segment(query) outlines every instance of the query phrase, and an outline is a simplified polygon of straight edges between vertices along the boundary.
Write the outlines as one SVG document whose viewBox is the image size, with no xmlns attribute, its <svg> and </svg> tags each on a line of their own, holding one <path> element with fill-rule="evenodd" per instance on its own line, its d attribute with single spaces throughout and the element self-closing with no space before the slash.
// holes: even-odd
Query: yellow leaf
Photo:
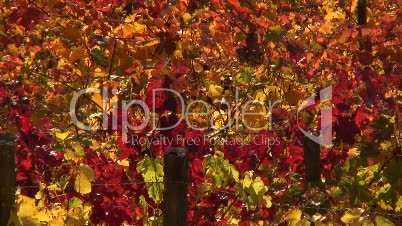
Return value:
<svg viewBox="0 0 402 226">
<path fill-rule="evenodd" d="M 212 84 L 209 87 L 208 91 L 208 95 L 213 98 L 216 98 L 222 96 L 223 90 L 223 88 L 221 86 Z"/>
<path fill-rule="evenodd" d="M 135 21 L 137 16 L 136 14 L 132 14 L 132 15 L 126 17 L 124 21 L 126 23 L 130 23 Z"/>
<path fill-rule="evenodd" d="M 85 203 L 83 208 L 85 209 L 83 209 L 84 217 L 85 219 L 89 219 L 91 213 L 92 207 L 92 205 L 88 203 Z"/>
<path fill-rule="evenodd" d="M 136 23 L 133 24 L 135 25 L 126 25 L 128 24 L 118 26 L 114 31 L 115 32 L 117 36 L 125 38 L 130 38 L 134 36 L 136 34 L 142 34 L 146 32 L 147 28 L 144 24 Z"/>
<path fill-rule="evenodd" d="M 320 30 L 322 33 L 326 35 L 331 33 L 331 31 L 333 27 L 333 26 L 331 22 L 325 22 L 327 23 L 322 24 L 320 28 Z"/>
<path fill-rule="evenodd" d="M 58 69 L 63 69 L 67 64 L 68 66 L 68 63 L 66 59 L 62 58 L 58 61 L 57 66 Z"/>
<path fill-rule="evenodd" d="M 81 156 L 71 150 L 67 150 L 65 155 L 65 159 L 68 160 L 72 161 L 77 162 L 81 160 L 83 156 Z"/>
<path fill-rule="evenodd" d="M 297 209 L 293 209 L 289 211 L 286 215 L 286 219 L 289 223 L 291 225 L 295 225 L 299 222 L 300 222 L 302 214 L 302 211 L 300 209 L 296 208 Z"/>
<path fill-rule="evenodd" d="M 242 116 L 243 124 L 252 128 L 263 128 L 267 126 L 268 125 L 265 119 L 269 117 L 269 111 L 268 109 L 263 107 L 263 103 L 259 102 L 255 102 L 257 103 L 248 104 L 243 110 L 242 108 L 242 114 L 245 113 Z"/>
<path fill-rule="evenodd" d="M 275 86 L 266 86 L 268 87 L 264 88 L 264 94 L 265 92 L 268 96 L 268 100 L 272 101 L 273 102 L 281 99 L 282 90 L 279 87 Z"/>
<path fill-rule="evenodd" d="M 49 222 L 52 218 L 52 216 L 48 213 L 45 212 L 45 211 L 41 211 L 34 217 L 37 219 L 41 221 L 42 222 Z"/>
<path fill-rule="evenodd" d="M 262 91 L 260 90 L 258 91 L 257 91 L 255 96 L 255 100 L 262 102 L 264 102 L 267 98 L 266 94 Z"/>
<path fill-rule="evenodd" d="M 392 206 L 386 203 L 385 203 L 383 199 L 381 199 L 381 200 L 377 202 L 380 207 L 385 210 L 392 210 L 393 208 Z"/>
<path fill-rule="evenodd" d="M 304 89 L 297 87 L 293 86 L 286 92 L 285 93 L 285 99 L 289 105 L 297 105 L 298 103 L 305 95 Z"/>
<path fill-rule="evenodd" d="M 376 216 L 375 219 L 376 225 L 379 226 L 395 226 L 395 224 L 391 222 L 391 221 L 384 217 L 380 216 Z"/>
<path fill-rule="evenodd" d="M 92 149 L 96 149 L 100 147 L 100 145 L 98 141 L 94 139 L 91 140 L 92 144 L 90 147 Z"/>
<path fill-rule="evenodd" d="M 84 153 L 84 149 L 80 144 L 76 143 L 73 145 L 73 147 L 76 153 L 83 155 Z"/>
<path fill-rule="evenodd" d="M 142 47 L 150 47 L 158 44 L 161 42 L 157 39 L 151 41 L 149 42 L 148 42 L 141 46 Z"/>
<path fill-rule="evenodd" d="M 61 188 L 59 184 L 52 184 L 46 187 L 48 189 L 46 190 L 53 191 L 61 191 Z"/>
<path fill-rule="evenodd" d="M 266 207 L 269 208 L 272 206 L 271 198 L 272 200 L 271 196 L 267 196 L 269 195 L 263 197 L 263 198 L 265 202 Z"/>
<path fill-rule="evenodd" d="M 120 166 L 127 167 L 130 165 L 129 160 L 125 159 L 122 160 L 117 162 Z"/>
<path fill-rule="evenodd" d="M 175 58 L 181 58 L 182 60 L 183 56 L 182 51 L 180 50 L 175 50 L 173 54 Z"/>
<path fill-rule="evenodd" d="M 186 23 L 187 24 L 192 18 L 191 14 L 187 13 L 184 13 L 182 17 L 185 24 Z"/>
<path fill-rule="evenodd" d="M 65 159 L 67 160 L 71 160 L 76 161 L 77 159 L 74 152 L 71 150 L 67 150 L 64 156 Z"/>
<path fill-rule="evenodd" d="M 74 151 L 70 150 L 67 150 L 65 155 L 65 159 L 68 160 L 74 161 L 75 162 L 79 162 L 85 155 L 84 148 L 79 144 L 77 143 L 73 145 Z"/>
<path fill-rule="evenodd" d="M 102 94 L 98 93 L 93 93 L 93 94 L 91 98 L 98 106 L 103 107 L 103 98 Z"/>
<path fill-rule="evenodd" d="M 7 47 L 10 52 L 14 54 L 18 54 L 18 49 L 15 44 L 9 44 Z"/>
<path fill-rule="evenodd" d="M 311 222 L 309 220 L 305 219 L 302 220 L 297 223 L 297 226 L 311 226 Z"/>
<path fill-rule="evenodd" d="M 21 26 L 15 26 L 15 31 L 12 31 L 18 35 L 23 36 L 24 35 L 24 31 L 19 27 Z"/>
<path fill-rule="evenodd" d="M 34 215 L 38 212 L 35 203 L 35 199 L 23 195 L 19 195 L 17 198 L 17 203 L 19 204 L 18 211 L 18 216 L 21 217 L 30 217 Z"/>
<path fill-rule="evenodd" d="M 35 199 L 23 195 L 19 195 L 17 198 L 18 207 L 17 214 L 20 220 L 23 225 L 33 226 L 40 225 L 40 220 L 36 219 L 32 217 L 38 214 L 38 210 L 35 204 Z"/>
<path fill-rule="evenodd" d="M 83 173 L 80 172 L 77 176 L 75 182 L 75 190 L 80 193 L 82 194 L 86 194 L 91 192 L 91 182 L 89 178 Z"/>
<path fill-rule="evenodd" d="M 362 224 L 362 226 L 375 226 L 374 223 L 367 219 L 368 220 L 365 220 Z"/>
<path fill-rule="evenodd" d="M 63 141 L 67 139 L 66 138 L 69 136 L 69 132 L 68 131 L 63 133 L 61 132 L 56 132 L 56 134 L 55 134 L 57 138 Z"/>
<path fill-rule="evenodd" d="M 365 219 L 360 215 L 365 211 L 359 208 L 355 208 L 350 211 L 346 212 L 341 218 L 341 221 L 347 224 L 356 224 L 360 223 Z"/>
<path fill-rule="evenodd" d="M 401 212 L 402 208 L 402 196 L 399 196 L 398 200 L 395 205 L 396 207 L 395 206 L 395 211 L 400 212 Z"/>
<path fill-rule="evenodd" d="M 380 144 L 380 145 L 383 150 L 388 150 L 391 146 L 392 148 L 392 143 L 389 141 L 385 141 Z"/>
<path fill-rule="evenodd" d="M 332 11 L 330 12 L 324 16 L 324 20 L 327 21 L 329 21 L 333 19 L 343 19 L 344 17 L 344 13 L 343 13 L 339 11 Z"/>
<path fill-rule="evenodd" d="M 263 76 L 266 69 L 264 65 L 261 65 L 257 70 L 255 73 L 255 77 L 256 75 L 257 80 L 260 80 L 262 76 Z"/>
<path fill-rule="evenodd" d="M 35 199 L 39 200 L 42 199 L 43 194 L 43 190 L 39 190 L 35 195 Z"/>
<path fill-rule="evenodd" d="M 95 174 L 91 167 L 85 164 L 81 164 L 79 167 L 79 171 L 80 173 L 84 173 L 91 181 L 95 180 Z"/>
<path fill-rule="evenodd" d="M 52 205 L 49 207 L 45 207 L 39 203 L 40 204 L 36 205 L 36 200 L 32 198 L 26 196 L 20 195 L 17 198 L 18 208 L 17 215 L 21 222 L 23 226 L 28 226 L 51 225 L 64 225 L 64 220 L 66 216 L 66 210 L 60 206 L 56 205 Z M 41 205 L 41 208 L 37 207 Z M 16 225 L 20 225 L 18 222 Z M 12 220 L 15 222 L 15 219 Z"/>
<path fill-rule="evenodd" d="M 81 164 L 79 167 L 79 172 L 75 180 L 75 190 L 80 193 L 82 194 L 86 194 L 91 192 L 91 181 L 95 180 L 95 174 L 89 165 Z"/>
<path fill-rule="evenodd" d="M 64 225 L 64 220 L 66 216 L 67 211 L 65 209 L 58 205 L 53 205 L 48 209 L 42 209 L 38 215 L 38 217 L 41 221 L 49 223 L 46 225 Z"/>
</svg>

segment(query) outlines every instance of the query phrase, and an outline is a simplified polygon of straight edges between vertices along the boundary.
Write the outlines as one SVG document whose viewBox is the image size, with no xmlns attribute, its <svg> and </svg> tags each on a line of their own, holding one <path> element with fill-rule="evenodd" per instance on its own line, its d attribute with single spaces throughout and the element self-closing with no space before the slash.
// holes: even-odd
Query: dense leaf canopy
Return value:
<svg viewBox="0 0 402 226">
<path fill-rule="evenodd" d="M 189 225 L 309 225 L 313 222 L 317 225 L 401 225 L 402 206 L 401 135 L 402 129 L 402 16 L 401 3 L 393 0 L 366 1 L 294 0 L 259 1 L 255 0 L 107 0 L 89 1 L 67 0 L 0 0 L 0 7 L 0 131 L 17 134 L 17 212 L 13 218 L 15 223 L 19 220 L 27 225 L 86 225 L 158 225 L 162 222 L 163 176 L 163 155 L 171 144 L 189 149 Z M 332 144 L 320 147 L 320 181 L 316 183 L 306 180 L 303 144 L 304 136 L 300 129 L 315 131 L 332 125 Z M 191 112 L 204 113 L 187 115 L 188 121 L 180 120 L 185 107 L 174 92 L 154 92 L 162 88 L 173 90 L 179 94 L 187 108 L 191 102 Z M 139 130 L 124 131 L 124 122 L 139 126 L 147 117 L 157 119 Z M 69 105 L 79 91 L 90 88 L 101 91 L 81 95 L 73 112 Z M 326 87 L 332 87 L 332 99 L 319 103 L 319 93 Z M 125 109 L 126 101 L 142 100 L 152 112 L 144 112 L 137 104 Z M 332 107 L 331 121 L 320 121 L 320 110 L 324 107 Z M 89 131 L 72 122 L 72 112 L 85 124 L 99 127 Z M 300 111 L 299 107 L 308 96 L 316 97 L 316 103 Z M 154 128 L 174 126 L 167 131 Z M 225 126 L 238 119 L 236 126 Z M 247 130 L 250 125 L 258 130 Z"/>
</svg>

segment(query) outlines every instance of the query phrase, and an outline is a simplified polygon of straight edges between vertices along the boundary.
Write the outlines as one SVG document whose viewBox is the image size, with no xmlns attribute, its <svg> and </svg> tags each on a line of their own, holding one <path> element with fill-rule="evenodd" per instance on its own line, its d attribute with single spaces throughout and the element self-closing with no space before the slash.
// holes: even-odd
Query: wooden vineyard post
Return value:
<svg viewBox="0 0 402 226">
<path fill-rule="evenodd" d="M 317 143 L 305 136 L 303 139 L 304 160 L 305 166 L 305 174 L 306 180 L 308 183 L 315 184 L 319 183 L 321 181 L 320 166 L 320 144 Z"/>
<path fill-rule="evenodd" d="M 164 178 L 163 217 L 163 226 L 187 226 L 187 213 L 188 209 L 187 192 L 188 187 L 187 180 L 188 163 L 187 154 L 187 150 L 182 148 L 171 148 L 164 154 Z"/>
<path fill-rule="evenodd" d="M 0 176 L 1 180 L 0 189 L 0 225 L 7 225 L 10 215 L 13 206 L 15 201 L 15 185 L 16 181 L 15 162 L 15 140 L 13 136 L 9 134 L 0 134 Z"/>
<path fill-rule="evenodd" d="M 358 1 L 357 6 L 357 24 L 360 25 L 366 25 L 367 21 L 367 13 L 366 0 L 356 0 Z"/>
</svg>

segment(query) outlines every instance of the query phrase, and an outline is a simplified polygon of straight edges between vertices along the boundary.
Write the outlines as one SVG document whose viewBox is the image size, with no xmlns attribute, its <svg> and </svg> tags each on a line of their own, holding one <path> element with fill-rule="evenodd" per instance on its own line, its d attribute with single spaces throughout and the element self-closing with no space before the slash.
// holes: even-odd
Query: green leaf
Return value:
<svg viewBox="0 0 402 226">
<path fill-rule="evenodd" d="M 242 82 L 249 83 L 251 82 L 252 76 L 255 71 L 253 68 L 249 67 L 242 67 L 239 72 L 239 73 L 235 78 L 236 82 Z"/>
<path fill-rule="evenodd" d="M 385 183 L 387 184 L 384 184 L 381 188 L 377 190 L 376 194 L 376 198 L 386 197 L 386 195 L 391 188 L 391 185 L 389 183 Z"/>
<path fill-rule="evenodd" d="M 248 209 L 249 208 L 260 205 L 265 205 L 268 207 L 272 205 L 271 201 L 271 197 L 266 195 L 267 191 L 268 193 L 268 188 L 264 183 L 261 178 L 257 176 L 255 179 L 252 172 L 246 172 L 244 178 L 241 182 L 241 187 L 239 188 L 239 192 L 243 198 L 245 198 Z"/>
<path fill-rule="evenodd" d="M 332 198 L 333 198 L 337 200 L 341 200 L 343 197 L 343 193 L 341 188 L 337 187 L 332 187 L 331 189 L 330 187 L 329 194 Z"/>
<path fill-rule="evenodd" d="M 310 47 L 313 52 L 318 53 L 322 52 L 324 48 L 317 42 L 316 41 L 312 39 L 310 42 Z"/>
<path fill-rule="evenodd" d="M 101 66 L 107 67 L 108 65 L 107 58 L 106 56 L 100 49 L 96 48 L 90 52 L 90 57 L 93 62 Z"/>
<path fill-rule="evenodd" d="M 395 224 L 391 222 L 391 221 L 386 218 L 382 216 L 376 216 L 375 219 L 376 225 L 379 226 L 395 226 Z"/>
<path fill-rule="evenodd" d="M 93 37 L 97 42 L 98 45 L 101 46 L 105 46 L 107 45 L 107 41 L 103 36 L 94 34 Z"/>
<path fill-rule="evenodd" d="M 148 194 L 156 203 L 160 203 L 162 201 L 163 197 L 163 191 L 164 187 L 163 182 L 163 178 L 164 174 L 163 169 L 163 162 L 162 158 L 158 156 L 153 160 L 151 160 L 149 156 L 145 155 L 143 160 L 137 163 L 137 167 L 136 168 L 137 172 L 141 174 L 144 179 L 144 182 L 148 183 L 147 184 L 148 190 Z"/>
<path fill-rule="evenodd" d="M 69 200 L 69 207 L 70 209 L 74 208 L 78 208 L 83 209 L 83 202 L 78 198 L 77 197 L 73 197 L 73 198 Z"/>
<path fill-rule="evenodd" d="M 265 39 L 272 42 L 276 43 L 282 40 L 282 39 L 286 34 L 286 33 L 282 28 L 281 26 L 277 25 L 276 26 L 270 27 L 269 30 L 265 36 Z"/>
<path fill-rule="evenodd" d="M 356 224 L 360 223 L 365 219 L 360 215 L 365 211 L 359 208 L 355 208 L 350 211 L 346 212 L 341 218 L 341 221 L 345 223 L 346 224 Z"/>
<path fill-rule="evenodd" d="M 373 223 L 369 220 L 365 220 L 362 224 L 362 226 L 375 226 L 374 223 Z"/>
<path fill-rule="evenodd" d="M 217 155 L 210 155 L 206 158 L 204 159 L 203 166 L 207 177 L 212 180 L 212 185 L 216 187 L 222 187 L 220 186 L 226 187 L 229 182 L 233 181 L 237 182 L 239 179 L 239 174 L 235 167 L 234 166 L 230 164 L 228 160 L 224 159 L 223 155 L 221 152 L 217 152 Z"/>
</svg>

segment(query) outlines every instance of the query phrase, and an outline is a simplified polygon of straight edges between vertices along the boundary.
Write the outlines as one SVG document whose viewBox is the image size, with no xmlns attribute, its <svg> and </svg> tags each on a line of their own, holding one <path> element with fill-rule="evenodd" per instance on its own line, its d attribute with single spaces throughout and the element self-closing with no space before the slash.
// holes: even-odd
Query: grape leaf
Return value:
<svg viewBox="0 0 402 226">
<path fill-rule="evenodd" d="M 56 132 L 56 134 L 55 134 L 57 138 L 63 141 L 66 140 L 69 135 L 69 132 L 63 132 L 65 133 L 61 132 Z"/>
<path fill-rule="evenodd" d="M 95 174 L 91 167 L 85 164 L 81 164 L 79 167 L 79 172 L 76 177 L 75 180 L 75 190 L 80 193 L 82 194 L 86 194 L 91 192 L 92 188 L 91 181 L 95 180 Z"/>
<path fill-rule="evenodd" d="M 137 172 L 141 174 L 144 179 L 144 182 L 148 183 L 147 184 L 148 190 L 148 194 L 155 202 L 159 203 L 162 201 L 163 197 L 163 188 L 164 190 L 163 179 L 164 174 L 163 167 L 163 162 L 162 158 L 158 156 L 153 160 L 150 159 L 149 155 L 145 155 L 143 160 L 137 163 L 137 167 L 136 168 Z"/>
<path fill-rule="evenodd" d="M 204 159 L 203 163 L 203 167 L 206 172 L 206 176 L 212 180 L 212 182 L 213 186 L 218 187 L 222 187 L 220 186 L 226 187 L 229 182 L 233 181 L 237 182 L 239 179 L 239 173 L 236 169 L 232 164 L 230 164 L 228 160 L 224 159 L 223 154 L 224 153 L 218 152 L 217 151 L 217 155 L 210 155 L 206 158 Z"/>
<path fill-rule="evenodd" d="M 379 226 L 395 226 L 395 224 L 393 223 L 388 219 L 382 216 L 376 216 L 375 219 L 376 225 Z"/>
<path fill-rule="evenodd" d="M 103 51 L 99 50 L 101 49 L 95 48 L 97 49 L 93 49 L 90 53 L 90 57 L 93 62 L 101 66 L 106 67 L 108 66 L 108 63 L 107 58 Z"/>
<path fill-rule="evenodd" d="M 286 219 L 289 223 L 291 225 L 295 225 L 301 221 L 302 211 L 300 209 L 296 208 L 295 209 L 291 209 L 286 215 Z"/>
</svg>

